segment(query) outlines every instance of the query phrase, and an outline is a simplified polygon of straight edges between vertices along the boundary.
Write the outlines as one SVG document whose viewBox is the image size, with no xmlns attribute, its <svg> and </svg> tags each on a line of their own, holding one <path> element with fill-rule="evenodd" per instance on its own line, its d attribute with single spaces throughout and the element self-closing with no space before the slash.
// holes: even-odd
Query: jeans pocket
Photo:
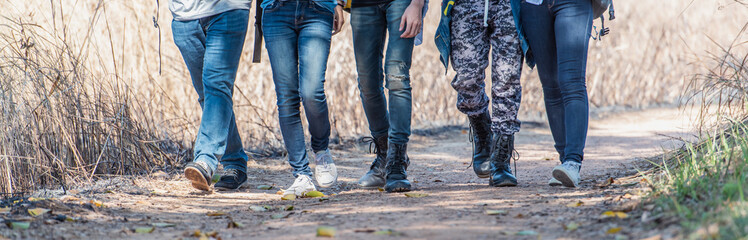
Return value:
<svg viewBox="0 0 748 240">
<path fill-rule="evenodd" d="M 323 4 L 317 1 L 312 1 L 311 8 L 315 13 L 323 14 L 323 15 L 331 17 L 334 16 L 334 13 L 322 5 Z"/>
<path fill-rule="evenodd" d="M 265 12 L 274 12 L 281 8 L 284 3 L 283 1 L 275 0 L 268 6 L 262 9 L 264 13 Z M 255 0 L 257 1 L 259 0 Z"/>
</svg>

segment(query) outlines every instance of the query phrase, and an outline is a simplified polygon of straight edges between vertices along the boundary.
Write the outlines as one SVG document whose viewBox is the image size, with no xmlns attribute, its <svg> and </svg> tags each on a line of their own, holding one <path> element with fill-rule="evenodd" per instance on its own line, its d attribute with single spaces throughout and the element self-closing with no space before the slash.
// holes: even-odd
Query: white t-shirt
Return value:
<svg viewBox="0 0 748 240">
<path fill-rule="evenodd" d="M 185 21 L 198 19 L 211 16 L 232 10 L 241 9 L 245 9 L 249 10 L 251 7 L 251 0 L 170 0 L 169 4 L 169 8 L 175 20 L 180 21 Z"/>
</svg>

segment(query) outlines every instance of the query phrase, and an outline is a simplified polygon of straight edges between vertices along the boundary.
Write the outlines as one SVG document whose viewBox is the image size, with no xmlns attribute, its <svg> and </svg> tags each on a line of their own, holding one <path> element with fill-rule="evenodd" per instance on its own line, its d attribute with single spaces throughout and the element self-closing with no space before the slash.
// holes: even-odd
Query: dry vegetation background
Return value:
<svg viewBox="0 0 748 240">
<path fill-rule="evenodd" d="M 172 38 L 167 0 L 162 0 L 157 12 L 156 1 L 104 0 L 2 0 L 0 4 L 0 106 L 0 188 L 7 193 L 37 186 L 86 180 L 100 175 L 150 172 L 154 168 L 173 166 L 188 158 L 192 139 L 199 123 L 200 109 L 185 66 Z M 747 35 L 736 36 L 748 19 L 748 10 L 732 0 L 698 0 L 626 1 L 616 1 L 617 21 L 607 22 L 613 32 L 602 41 L 591 44 L 588 66 L 588 88 L 593 111 L 623 108 L 635 108 L 679 103 L 688 78 L 703 68 L 701 59 L 707 51 L 717 51 L 717 45 L 729 45 L 737 38 L 741 42 L 748 40 Z M 270 66 L 265 52 L 261 64 L 251 64 L 253 33 L 249 31 L 237 79 L 234 100 L 237 121 L 247 150 L 258 156 L 277 153 L 281 146 Z M 456 96 L 449 83 L 454 74 L 451 70 L 445 75 L 433 42 L 433 35 L 439 19 L 439 1 L 432 0 L 425 25 L 425 43 L 416 49 L 411 73 L 414 90 L 414 128 L 424 128 L 466 123 L 466 118 L 454 108 Z M 335 141 L 352 139 L 369 134 L 358 94 L 350 31 L 347 25 L 346 30 L 334 37 L 326 86 Z M 536 74 L 527 68 L 523 77 L 524 95 L 521 114 L 523 120 L 543 120 L 542 94 Z M 153 26 L 153 16 L 158 16 L 160 31 Z"/>
</svg>

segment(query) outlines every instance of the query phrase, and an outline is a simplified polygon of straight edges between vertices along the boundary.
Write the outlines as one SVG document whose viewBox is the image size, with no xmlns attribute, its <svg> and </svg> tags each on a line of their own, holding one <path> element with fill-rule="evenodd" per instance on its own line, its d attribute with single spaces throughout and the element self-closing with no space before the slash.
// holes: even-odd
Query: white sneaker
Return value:
<svg viewBox="0 0 748 240">
<path fill-rule="evenodd" d="M 554 177 L 551 177 L 551 178 L 548 183 L 548 185 L 553 186 L 561 186 L 562 184 L 561 182 Z"/>
<path fill-rule="evenodd" d="M 316 163 L 314 176 L 319 186 L 323 188 L 327 188 L 333 186 L 337 181 L 338 173 L 329 150 L 323 150 L 315 153 L 315 163 Z"/>
<path fill-rule="evenodd" d="M 552 173 L 554 178 L 561 182 L 563 186 L 574 188 L 578 186 L 580 179 L 580 173 L 581 163 L 576 162 L 572 161 L 567 161 L 562 164 L 554 168 Z"/>
<path fill-rule="evenodd" d="M 298 197 L 302 197 L 307 193 L 312 191 L 316 191 L 316 188 L 311 179 L 308 175 L 302 174 L 300 174 L 295 180 L 293 184 L 287 189 L 285 190 L 283 195 L 288 195 L 292 194 L 298 196 Z"/>
</svg>

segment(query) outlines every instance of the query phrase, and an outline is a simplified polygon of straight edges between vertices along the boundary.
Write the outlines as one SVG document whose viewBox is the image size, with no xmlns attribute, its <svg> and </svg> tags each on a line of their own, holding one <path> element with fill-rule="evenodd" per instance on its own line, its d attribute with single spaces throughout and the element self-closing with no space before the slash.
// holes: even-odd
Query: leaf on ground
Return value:
<svg viewBox="0 0 748 240">
<path fill-rule="evenodd" d="M 604 183 L 598 185 L 598 187 L 603 188 L 605 188 L 613 184 L 614 182 L 615 184 L 615 181 L 613 177 L 609 177 Z"/>
<path fill-rule="evenodd" d="M 152 223 L 151 225 L 154 227 L 162 228 L 167 227 L 175 227 L 176 225 L 177 224 L 169 223 Z"/>
<path fill-rule="evenodd" d="M 5 208 L 0 208 L 0 214 L 9 214 L 11 210 L 11 208 L 9 207 L 3 207 Z"/>
<path fill-rule="evenodd" d="M 578 202 L 575 202 L 571 203 L 565 205 L 568 207 L 578 207 L 583 205 L 584 203 L 581 201 L 576 201 Z"/>
<path fill-rule="evenodd" d="M 395 231 L 391 229 L 385 229 L 383 230 L 382 230 L 374 232 L 375 235 L 379 235 L 396 236 L 400 236 L 404 235 L 403 233 Z"/>
<path fill-rule="evenodd" d="M 416 193 L 408 192 L 410 193 L 405 193 L 403 194 L 407 197 L 415 198 L 419 198 L 428 196 L 428 194 L 424 193 Z"/>
<path fill-rule="evenodd" d="M 620 219 L 623 219 L 628 218 L 628 214 L 624 213 L 626 212 L 616 211 L 606 211 L 600 216 L 603 218 L 607 218 L 616 217 Z"/>
<path fill-rule="evenodd" d="M 383 188 L 379 187 L 377 188 L 379 192 L 383 192 L 386 190 Z"/>
<path fill-rule="evenodd" d="M 134 230 L 136 231 L 134 232 L 143 234 L 148 233 L 152 233 L 155 229 L 155 227 L 139 227 Z"/>
<path fill-rule="evenodd" d="M 220 181 L 221 176 L 218 174 L 214 174 L 212 177 L 212 183 L 218 183 L 216 182 Z"/>
<path fill-rule="evenodd" d="M 296 200 L 296 195 L 292 194 L 288 194 L 283 196 L 280 198 L 283 200 Z"/>
<path fill-rule="evenodd" d="M 44 214 L 50 211 L 49 209 L 41 208 L 34 208 L 32 209 L 28 209 L 28 212 L 31 216 L 36 217 Z"/>
<path fill-rule="evenodd" d="M 616 228 L 611 228 L 606 231 L 605 233 L 608 234 L 615 234 L 621 231 L 623 229 L 620 227 L 614 227 Z"/>
<path fill-rule="evenodd" d="M 514 235 L 521 236 L 531 236 L 538 235 L 538 233 L 534 231 L 530 230 L 525 230 L 523 231 L 518 232 Z"/>
<path fill-rule="evenodd" d="M 285 211 L 290 211 L 294 210 L 294 206 L 292 205 L 288 205 L 283 208 Z"/>
<path fill-rule="evenodd" d="M 487 215 L 504 215 L 508 212 L 504 210 L 486 210 L 485 213 Z"/>
<path fill-rule="evenodd" d="M 318 227 L 317 230 L 317 236 L 320 237 L 335 237 L 336 229 L 333 227 Z"/>
<path fill-rule="evenodd" d="M 275 193 L 278 195 L 283 195 L 284 191 L 282 190 L 280 190 Z"/>
<path fill-rule="evenodd" d="M 261 185 L 257 186 L 257 189 L 264 190 L 268 190 L 272 189 L 272 186 L 270 185 Z"/>
<path fill-rule="evenodd" d="M 46 198 L 41 198 L 31 197 L 27 199 L 29 200 L 27 201 L 33 202 L 47 200 Z"/>
<path fill-rule="evenodd" d="M 30 226 L 30 222 L 10 222 L 9 225 L 10 228 L 14 230 L 19 230 L 17 229 L 25 230 L 29 228 Z"/>
<path fill-rule="evenodd" d="M 104 203 L 102 201 L 96 200 L 90 200 L 90 202 L 93 206 L 100 207 L 104 207 Z"/>
<path fill-rule="evenodd" d="M 230 221 L 228 224 L 227 228 L 231 229 L 236 228 L 243 228 L 245 225 L 241 223 L 234 221 Z"/>
<path fill-rule="evenodd" d="M 579 224 L 575 223 L 576 222 L 573 222 L 566 224 L 562 227 L 566 230 L 569 231 L 573 231 L 579 228 Z"/>
<path fill-rule="evenodd" d="M 322 192 L 318 191 L 312 191 L 305 193 L 305 197 L 309 197 L 314 198 L 318 197 L 322 197 L 325 195 Z"/>
<path fill-rule="evenodd" d="M 115 193 L 111 190 L 106 190 L 105 193 L 110 194 Z"/>
<path fill-rule="evenodd" d="M 225 212 L 221 211 L 212 211 L 214 212 L 209 212 L 205 214 L 208 216 L 221 216 L 228 215 Z"/>
<path fill-rule="evenodd" d="M 268 209 L 263 206 L 253 205 L 249 207 L 249 209 L 255 212 L 264 212 L 268 210 Z"/>
<path fill-rule="evenodd" d="M 275 214 L 271 215 L 271 218 L 274 219 L 279 219 L 286 218 L 292 214 L 293 213 L 277 213 L 279 214 Z"/>
</svg>

